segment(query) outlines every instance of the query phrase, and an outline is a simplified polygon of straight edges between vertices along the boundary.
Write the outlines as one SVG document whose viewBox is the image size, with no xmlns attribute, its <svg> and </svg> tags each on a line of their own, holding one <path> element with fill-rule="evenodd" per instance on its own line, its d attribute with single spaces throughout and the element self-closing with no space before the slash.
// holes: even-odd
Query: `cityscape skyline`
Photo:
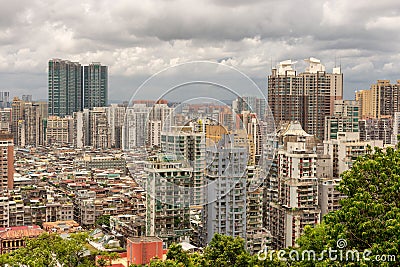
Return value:
<svg viewBox="0 0 400 267">
<path fill-rule="evenodd" d="M 303 69 L 301 60 L 310 56 L 318 58 L 330 69 L 341 64 L 344 75 L 344 98 L 349 99 L 355 90 L 368 89 L 369 85 L 379 79 L 395 81 L 398 67 L 398 43 L 395 24 L 399 21 L 396 1 L 384 1 L 369 6 L 360 1 L 354 4 L 346 1 L 326 1 L 322 2 L 308 1 L 302 6 L 296 8 L 297 16 L 291 16 L 291 3 L 287 1 L 274 2 L 253 0 L 247 3 L 218 1 L 202 3 L 199 7 L 188 12 L 191 2 L 174 1 L 166 3 L 155 1 L 142 5 L 129 1 L 118 1 L 111 7 L 91 1 L 81 4 L 52 3 L 48 5 L 35 1 L 5 5 L 1 12 L 3 19 L 0 25 L 5 31 L 0 40 L 0 77 L 3 82 L 1 90 L 11 92 L 11 96 L 31 94 L 37 99 L 46 99 L 46 62 L 52 57 L 65 58 L 87 64 L 96 60 L 110 67 L 110 100 L 120 100 L 128 98 L 139 85 L 151 75 L 174 64 L 198 60 L 209 60 L 234 66 L 248 75 L 262 88 L 266 88 L 265 77 L 270 74 L 271 67 L 280 61 L 290 59 L 299 61 L 296 68 Z M 231 14 L 224 18 L 223 13 Z"/>
<path fill-rule="evenodd" d="M 266 0 L 168 0 L 117 0 L 112 3 L 106 0 L 60 1 L 24 0 L 4 3 L 0 11 L 0 192 L 0 266 L 85 266 L 89 267 L 184 266 L 198 267 L 229 266 L 397 266 L 400 258 L 400 85 L 399 4 L 394 0 L 384 0 L 376 2 L 336 0 L 312 1 Z"/>
</svg>

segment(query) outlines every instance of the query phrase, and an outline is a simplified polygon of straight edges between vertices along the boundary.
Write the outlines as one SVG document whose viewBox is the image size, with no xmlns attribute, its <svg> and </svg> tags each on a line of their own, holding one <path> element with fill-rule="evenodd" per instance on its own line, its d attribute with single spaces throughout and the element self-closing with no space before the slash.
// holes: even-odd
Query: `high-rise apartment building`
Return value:
<svg viewBox="0 0 400 267">
<path fill-rule="evenodd" d="M 400 128 L 400 112 L 395 112 L 393 118 L 393 128 L 391 136 L 391 144 L 393 145 L 397 145 L 399 140 Z"/>
<path fill-rule="evenodd" d="M 78 148 L 82 148 L 85 146 L 89 146 L 90 142 L 89 137 L 89 112 L 91 112 L 87 109 L 82 110 L 84 111 L 79 112 L 75 112 L 73 115 L 73 145 Z"/>
<path fill-rule="evenodd" d="M 84 71 L 84 108 L 91 109 L 95 107 L 103 107 L 107 106 L 108 102 L 108 67 L 102 65 L 98 62 L 95 62 L 83 67 Z"/>
<path fill-rule="evenodd" d="M 393 116 L 395 112 L 400 112 L 400 80 L 398 80 L 396 84 L 391 84 L 389 80 L 378 80 L 376 84 L 372 84 L 370 90 L 361 90 L 356 92 L 356 98 L 360 103 L 360 111 L 361 119 L 379 119 L 382 117 Z"/>
<path fill-rule="evenodd" d="M 146 145 L 147 132 L 148 122 L 148 118 L 150 110 L 150 107 L 147 107 L 146 104 L 135 104 L 131 107 L 127 107 L 126 111 L 124 123 L 122 131 L 122 144 L 123 150 L 128 150 L 132 149 L 136 147 L 142 147 Z"/>
<path fill-rule="evenodd" d="M 146 236 L 156 236 L 162 239 L 165 243 L 169 244 L 182 241 L 185 237 L 189 237 L 191 232 L 190 223 L 190 197 L 191 175 L 192 169 L 174 155 L 164 154 L 158 154 L 149 158 L 144 169 L 147 174 L 146 189 Z"/>
<path fill-rule="evenodd" d="M 4 190 L 13 189 L 14 169 L 14 150 L 13 137 L 10 133 L 6 132 L 0 132 L 0 165 L 2 166 L 0 169 L 0 190 Z"/>
<path fill-rule="evenodd" d="M 48 66 L 48 105 L 49 115 L 53 115 L 63 117 L 67 115 L 72 115 L 73 112 L 82 111 L 82 70 L 80 62 L 72 62 L 67 60 L 55 59 L 50 59 Z"/>
<path fill-rule="evenodd" d="M 120 106 L 116 104 L 111 104 L 110 106 L 106 108 L 106 110 L 108 122 L 110 134 L 110 146 L 113 148 L 122 148 L 122 130 L 124 123 L 126 108 L 125 106 Z"/>
<path fill-rule="evenodd" d="M 360 139 L 361 141 L 378 140 L 382 140 L 384 145 L 392 143 L 393 125 L 393 120 L 392 116 L 383 116 L 380 118 L 372 118 L 361 120 L 359 122 L 359 127 Z M 396 114 L 397 112 L 393 113 Z"/>
<path fill-rule="evenodd" d="M 11 110 L 11 131 L 13 135 L 14 139 L 14 144 L 19 147 L 30 146 L 38 146 L 44 144 L 44 116 L 47 111 L 43 113 L 43 103 L 27 102 L 15 97 L 13 100 Z"/>
<path fill-rule="evenodd" d="M 313 58 L 305 60 L 309 65 L 303 73 L 297 74 L 292 66 L 296 63 L 289 60 L 281 62 L 276 68 L 272 69 L 272 73 L 268 78 L 268 103 L 274 117 L 276 126 L 281 122 L 299 121 L 306 132 L 315 135 L 322 141 L 324 137 L 324 131 L 325 117 L 333 114 L 333 101 L 342 99 L 343 93 L 343 75 L 339 68 L 334 68 L 332 73 L 325 72 L 325 66 L 321 64 L 320 60 Z"/>
<path fill-rule="evenodd" d="M 287 124 L 283 124 L 278 133 L 278 147 L 277 156 L 266 179 L 265 193 L 264 198 L 266 208 L 264 221 L 266 228 L 271 233 L 271 247 L 279 249 L 296 245 L 296 240 L 301 234 L 305 225 L 313 225 L 319 222 L 320 212 L 318 204 L 318 182 L 316 172 L 317 162 L 316 145 L 316 141 L 314 136 L 307 133 L 303 130 L 299 122 L 292 122 Z"/>
<path fill-rule="evenodd" d="M 247 194 L 247 183 L 246 172 L 248 157 L 247 147 L 235 146 L 234 135 L 223 135 L 221 139 L 216 146 L 207 147 L 206 152 L 206 159 L 207 167 L 206 171 L 205 204 L 203 218 L 203 229 L 202 242 L 207 245 L 211 240 L 214 234 L 218 233 L 235 237 L 239 236 L 246 239 L 246 224 L 247 212 L 246 208 Z"/>
<path fill-rule="evenodd" d="M 15 97 L 12 102 L 11 117 L 11 131 L 13 135 L 14 143 L 17 146 L 21 146 L 21 138 L 24 134 L 23 124 L 24 110 L 24 101 L 21 100 L 17 97 Z"/>
<path fill-rule="evenodd" d="M 0 108 L 9 108 L 10 106 L 10 93 L 7 91 L 3 92 L 5 91 L 0 91 Z"/>
<path fill-rule="evenodd" d="M 252 113 L 256 113 L 258 118 L 262 120 L 264 120 L 266 107 L 266 101 L 264 98 L 260 98 L 253 96 L 242 96 L 233 101 L 232 106 L 236 113 L 240 114 L 243 111 L 249 111 Z"/>
<path fill-rule="evenodd" d="M 173 109 L 166 104 L 162 104 L 156 103 L 151 108 L 148 115 L 147 138 L 147 145 L 152 146 L 161 146 L 161 131 L 169 131 L 174 122 L 173 113 Z"/>
<path fill-rule="evenodd" d="M 376 116 L 373 114 L 372 105 L 373 107 L 372 98 L 372 91 L 370 90 L 360 90 L 355 92 L 355 99 L 359 104 L 359 113 L 360 119 L 373 118 Z"/>
<path fill-rule="evenodd" d="M 11 132 L 11 112 L 12 112 L 11 108 L 3 108 L 5 109 L 0 109 L 0 131 Z"/>
<path fill-rule="evenodd" d="M 107 117 L 107 111 L 106 113 L 107 108 L 103 107 L 95 107 L 94 109 L 89 111 L 89 145 L 95 148 L 99 148 L 104 149 L 111 147 L 110 139 L 111 135 L 110 134 L 110 130 Z"/>
<path fill-rule="evenodd" d="M 368 146 L 372 147 L 383 147 L 383 140 L 360 141 L 360 133 L 356 132 L 339 132 L 336 139 L 332 139 L 328 141 L 324 141 L 324 154 L 329 155 L 333 173 L 333 178 L 340 178 L 340 175 L 345 171 L 351 168 L 356 159 L 360 156 L 365 155 L 368 151 Z"/>
<path fill-rule="evenodd" d="M 25 145 L 35 146 L 44 145 L 44 132 L 43 119 L 42 115 L 40 111 L 40 105 L 35 103 L 29 102 L 24 102 L 24 118 L 25 136 L 24 141 Z"/>
<path fill-rule="evenodd" d="M 161 147 L 162 151 L 175 155 L 181 160 L 187 163 L 192 169 L 192 188 L 190 188 L 191 192 L 191 206 L 200 206 L 204 204 L 203 187 L 206 164 L 206 138 L 204 132 L 195 132 L 194 127 L 182 127 L 178 126 L 173 128 L 168 132 L 163 132 L 161 136 Z"/>
<path fill-rule="evenodd" d="M 248 186 L 246 190 L 246 246 L 250 253 L 254 254 L 265 248 L 262 246 L 266 244 L 267 234 L 263 226 L 263 187 L 261 186 L 255 189 Z M 258 184 L 259 177 L 264 177 L 261 167 L 248 166 L 246 172 L 246 178 L 249 184 L 253 183 Z"/>
<path fill-rule="evenodd" d="M 327 116 L 325 119 L 325 136 L 324 140 L 337 139 L 337 132 L 359 132 L 359 106 L 358 101 L 346 100 L 335 100 L 334 105 L 334 111 L 332 116 Z"/>
<path fill-rule="evenodd" d="M 56 144 L 63 145 L 72 144 L 73 136 L 73 117 L 69 116 L 63 118 L 56 116 L 50 116 L 47 121 L 46 136 L 46 141 L 48 145 Z"/>
</svg>

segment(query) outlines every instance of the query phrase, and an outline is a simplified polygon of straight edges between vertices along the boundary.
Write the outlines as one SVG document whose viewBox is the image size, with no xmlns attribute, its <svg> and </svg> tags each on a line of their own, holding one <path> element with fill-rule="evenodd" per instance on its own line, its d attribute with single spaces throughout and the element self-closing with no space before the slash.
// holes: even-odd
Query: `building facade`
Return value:
<svg viewBox="0 0 400 267">
<path fill-rule="evenodd" d="M 145 170 L 147 174 L 146 189 L 146 236 L 156 236 L 162 239 L 168 245 L 174 242 L 179 242 L 191 235 L 190 218 L 190 189 L 191 185 L 192 169 L 174 155 L 168 154 L 159 154 L 150 157 L 146 163 Z"/>
<path fill-rule="evenodd" d="M 277 157 L 271 167 L 271 170 L 266 179 L 265 207 L 266 209 L 264 223 L 271 236 L 270 246 L 276 249 L 284 248 L 296 245 L 296 241 L 300 236 L 305 226 L 319 224 L 320 212 L 318 201 L 318 181 L 316 173 L 317 159 L 317 155 L 315 150 L 316 142 L 315 138 L 303 130 L 299 122 L 292 122 L 283 125 L 278 132 L 278 147 Z"/>
<path fill-rule="evenodd" d="M 84 71 L 84 108 L 91 109 L 95 107 L 104 107 L 108 105 L 108 67 L 102 65 L 98 62 L 95 62 L 83 67 Z"/>
<path fill-rule="evenodd" d="M 2 166 L 0 169 L 0 190 L 6 190 L 13 189 L 14 169 L 14 148 L 13 137 L 10 133 L 6 132 L 2 132 L 0 135 L 0 165 Z"/>
<path fill-rule="evenodd" d="M 48 114 L 63 117 L 67 115 L 72 115 L 73 112 L 81 111 L 82 109 L 83 100 L 82 89 L 83 89 L 82 82 L 82 70 L 80 62 L 72 62 L 67 60 L 57 59 L 50 59 L 48 66 Z"/>
<path fill-rule="evenodd" d="M 246 208 L 247 194 L 247 183 L 246 172 L 248 157 L 248 152 L 246 148 L 234 146 L 234 135 L 223 135 L 217 146 L 207 147 L 206 152 L 206 160 L 207 164 L 205 187 L 205 203 L 203 215 L 203 222 L 204 232 L 202 236 L 204 245 L 210 242 L 215 233 L 218 233 L 235 237 L 239 237 L 246 238 L 246 226 L 247 212 Z"/>
<path fill-rule="evenodd" d="M 297 74 L 293 67 L 295 63 L 289 60 L 281 62 L 277 67 L 272 70 L 272 74 L 268 78 L 268 104 L 274 117 L 276 126 L 281 122 L 299 121 L 302 126 L 307 133 L 315 135 L 322 141 L 324 137 L 324 131 L 325 117 L 333 114 L 333 101 L 342 99 L 343 93 L 343 75 L 339 68 L 334 68 L 332 73 L 325 72 L 325 66 L 321 64 L 320 60 L 314 58 L 310 58 L 305 60 L 309 65 L 303 73 Z"/>
<path fill-rule="evenodd" d="M 337 132 L 359 132 L 359 106 L 358 101 L 346 100 L 336 100 L 334 103 L 334 112 L 332 116 L 325 117 L 325 136 L 324 140 L 337 139 Z"/>
</svg>

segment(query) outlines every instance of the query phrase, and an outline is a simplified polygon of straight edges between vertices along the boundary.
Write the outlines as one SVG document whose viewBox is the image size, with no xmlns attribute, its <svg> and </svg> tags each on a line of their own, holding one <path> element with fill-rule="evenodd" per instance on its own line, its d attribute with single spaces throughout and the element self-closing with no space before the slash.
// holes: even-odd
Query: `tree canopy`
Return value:
<svg viewBox="0 0 400 267">
<path fill-rule="evenodd" d="M 397 266 L 400 256 L 400 150 L 391 148 L 384 150 L 376 148 L 374 152 L 358 158 L 350 170 L 343 173 L 338 190 L 346 196 L 341 202 L 341 209 L 327 214 L 323 219 L 323 223 L 313 228 L 307 227 L 298 243 L 301 249 L 312 249 L 319 252 L 329 248 L 346 250 L 356 250 L 362 254 L 366 249 L 370 255 L 365 259 L 360 256 L 360 262 L 341 262 L 335 261 L 315 262 L 312 266 L 358 266 Z M 377 256 L 385 255 L 386 261 L 377 261 Z"/>
<path fill-rule="evenodd" d="M 85 246 L 87 244 L 88 234 L 86 233 L 73 233 L 68 238 L 64 239 L 57 234 L 52 234 L 44 233 L 37 238 L 31 239 L 26 241 L 26 246 L 16 250 L 11 253 L 2 255 L 0 259 L 1 266 L 7 264 L 10 266 L 28 266 L 32 267 L 53 266 L 57 266 L 57 264 L 68 267 L 77 267 L 94 266 L 93 262 L 83 255 L 87 249 Z"/>
<path fill-rule="evenodd" d="M 251 255 L 245 248 L 245 242 L 243 238 L 237 237 L 236 238 L 219 234 L 215 234 L 211 241 L 202 253 L 194 252 L 196 253 L 189 253 L 183 250 L 181 246 L 176 244 L 171 245 L 168 251 L 166 261 L 155 260 L 149 265 L 153 267 L 178 267 L 182 266 L 189 267 L 211 267 L 215 266 L 224 267 L 240 267 L 255 266 L 253 267 L 262 266 L 287 266 L 283 262 L 279 262 L 275 257 L 272 261 L 270 259 L 260 260 L 258 259 L 257 255 Z"/>
</svg>

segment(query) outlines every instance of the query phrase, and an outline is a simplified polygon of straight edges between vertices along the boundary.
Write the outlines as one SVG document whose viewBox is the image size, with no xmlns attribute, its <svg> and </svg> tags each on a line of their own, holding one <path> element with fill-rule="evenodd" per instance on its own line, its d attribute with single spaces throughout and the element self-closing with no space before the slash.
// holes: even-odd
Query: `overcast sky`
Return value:
<svg viewBox="0 0 400 267">
<path fill-rule="evenodd" d="M 35 99 L 47 99 L 47 63 L 50 58 L 62 58 L 87 64 L 96 60 L 109 66 L 109 99 L 121 100 L 130 98 L 134 90 L 149 76 L 169 66 L 194 60 L 211 60 L 234 66 L 249 76 L 265 90 L 266 76 L 270 74 L 271 65 L 283 60 L 290 59 L 299 61 L 295 68 L 299 71 L 304 71 L 303 58 L 318 57 L 330 72 L 335 64 L 341 63 L 345 84 L 344 94 L 347 99 L 353 98 L 355 89 L 366 89 L 378 79 L 389 79 L 393 82 L 399 79 L 400 23 L 400 6 L 397 0 L 362 1 L 356 0 L 313 1 L 255 0 L 184 0 L 136 1 L 132 0 L 54 1 L 21 0 L 17 1 L 1 0 L 0 17 L 0 90 L 10 91 L 12 95 L 32 94 Z"/>
</svg>

